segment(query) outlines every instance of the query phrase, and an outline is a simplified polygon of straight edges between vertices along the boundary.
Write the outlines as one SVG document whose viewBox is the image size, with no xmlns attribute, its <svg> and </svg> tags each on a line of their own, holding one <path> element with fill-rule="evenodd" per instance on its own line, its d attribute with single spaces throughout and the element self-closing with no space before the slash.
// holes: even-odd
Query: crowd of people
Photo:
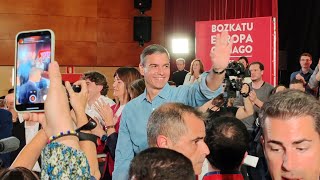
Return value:
<svg viewBox="0 0 320 180">
<path fill-rule="evenodd" d="M 84 73 L 82 79 L 71 85 L 68 81 L 63 86 L 58 63 L 53 61 L 49 66 L 50 86 L 46 100 L 44 113 L 19 113 L 14 110 L 14 98 L 12 88 L 5 97 L 6 110 L 0 108 L 0 139 L 15 135 L 20 141 L 20 148 L 12 153 L 0 154 L 2 168 L 0 172 L 0 179 L 107 179 L 124 180 L 167 179 L 184 180 L 201 179 L 205 180 L 240 179 L 320 179 L 320 103 L 317 98 L 320 79 L 319 64 L 314 72 L 310 67 L 313 57 L 307 53 L 303 53 L 300 58 L 301 70 L 291 74 L 289 88 L 282 85 L 274 87 L 263 79 L 264 65 L 257 61 L 249 63 L 247 57 L 240 57 L 238 61 L 244 67 L 243 84 L 236 97 L 231 97 L 225 94 L 224 86 L 226 70 L 229 63 L 232 41 L 228 41 L 228 32 L 223 32 L 217 36 L 215 49 L 210 52 L 213 67 L 206 73 L 200 59 L 193 59 L 189 72 L 185 70 L 185 60 L 181 58 L 176 59 L 177 70 L 172 76 L 173 85 L 169 85 L 170 71 L 170 55 L 163 46 L 155 44 L 146 47 L 141 53 L 139 67 L 120 67 L 114 73 L 112 86 L 114 100 L 106 96 L 109 89 L 106 77 L 97 71 Z M 81 92 L 74 92 L 72 85 L 81 86 Z"/>
</svg>

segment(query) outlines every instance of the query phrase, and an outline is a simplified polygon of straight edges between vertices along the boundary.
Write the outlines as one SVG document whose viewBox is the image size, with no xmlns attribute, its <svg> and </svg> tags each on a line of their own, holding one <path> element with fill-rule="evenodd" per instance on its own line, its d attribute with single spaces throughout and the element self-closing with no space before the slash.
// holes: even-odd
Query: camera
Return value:
<svg viewBox="0 0 320 180">
<path fill-rule="evenodd" d="M 239 97 L 241 88 L 242 88 L 243 83 L 243 79 L 245 76 L 245 69 L 242 63 L 234 62 L 234 61 L 229 63 L 226 69 L 226 73 L 224 81 L 225 86 L 224 91 L 224 97 L 227 98 L 235 98 Z"/>
<path fill-rule="evenodd" d="M 232 61 L 234 62 L 230 62 L 227 67 L 226 70 L 226 77 L 233 76 L 240 77 L 242 78 L 245 74 L 245 69 L 243 65 L 244 64 L 239 63 Z"/>
<path fill-rule="evenodd" d="M 81 86 L 79 86 L 73 85 L 72 88 L 74 92 L 79 93 L 81 90 Z"/>
<path fill-rule="evenodd" d="M 72 86 L 73 91 L 77 93 L 79 93 L 81 90 L 81 86 L 79 86 L 71 84 Z M 65 85 L 65 81 L 62 80 L 62 83 L 64 87 Z M 68 96 L 69 96 L 69 95 L 68 94 Z"/>
</svg>

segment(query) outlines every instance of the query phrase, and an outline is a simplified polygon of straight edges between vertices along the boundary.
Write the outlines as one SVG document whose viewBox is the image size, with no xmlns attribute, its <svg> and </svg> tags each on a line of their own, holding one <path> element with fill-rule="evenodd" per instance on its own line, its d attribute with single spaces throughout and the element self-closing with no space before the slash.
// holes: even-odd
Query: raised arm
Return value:
<svg viewBox="0 0 320 180">
<path fill-rule="evenodd" d="M 253 115 L 254 111 L 252 102 L 250 101 L 249 97 L 243 98 L 244 100 L 244 106 L 239 107 L 238 111 L 237 109 L 236 118 L 237 118 L 241 120 L 246 118 L 252 115 Z"/>
<path fill-rule="evenodd" d="M 314 89 L 318 87 L 319 86 L 320 78 L 319 65 L 320 67 L 320 58 L 318 64 L 316 67 L 314 71 L 309 80 L 308 84 L 311 89 Z"/>
<path fill-rule="evenodd" d="M 254 111 L 253 104 L 250 99 L 249 97 L 250 87 L 248 84 L 243 84 L 242 88 L 241 89 L 241 93 L 243 97 L 244 106 L 239 107 L 236 114 L 236 118 L 242 120 L 252 115 L 253 115 Z"/>
<path fill-rule="evenodd" d="M 40 156 L 42 150 L 46 145 L 48 141 L 48 138 L 46 134 L 42 128 L 41 130 L 39 130 L 35 137 L 31 140 L 31 142 L 26 145 L 21 151 L 10 167 L 11 168 L 20 167 L 24 167 L 30 170 L 32 170 L 32 169 Z"/>
<path fill-rule="evenodd" d="M 212 63 L 212 67 L 209 73 L 206 78 L 206 83 L 209 88 L 214 91 L 218 89 L 222 83 L 225 77 L 225 70 L 227 67 L 229 62 L 231 50 L 232 48 L 232 41 L 228 42 L 228 32 L 225 31 L 220 34 L 217 35 L 216 44 L 214 50 L 210 52 L 210 55 Z"/>
<path fill-rule="evenodd" d="M 69 82 L 66 82 L 66 88 L 69 94 L 70 98 L 70 102 L 73 108 L 76 120 L 75 123 L 77 128 L 79 128 L 88 123 L 88 119 L 85 113 L 85 108 L 87 103 L 88 93 L 86 82 L 82 80 L 76 82 L 73 84 L 81 86 L 81 90 L 79 93 L 75 93 L 72 88 Z M 79 142 L 80 148 L 85 154 L 87 158 L 90 167 L 90 171 L 91 175 L 95 177 L 96 179 L 100 179 L 101 174 L 99 170 L 95 143 L 91 141 L 87 140 L 80 140 Z M 91 134 L 91 130 L 83 130 L 85 131 L 80 131 L 83 133 Z"/>
</svg>

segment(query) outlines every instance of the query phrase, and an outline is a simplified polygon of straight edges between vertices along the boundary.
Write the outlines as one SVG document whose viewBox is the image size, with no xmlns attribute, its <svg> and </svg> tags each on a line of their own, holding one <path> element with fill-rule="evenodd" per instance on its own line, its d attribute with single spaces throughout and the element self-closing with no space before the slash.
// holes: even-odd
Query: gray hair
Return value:
<svg viewBox="0 0 320 180">
<path fill-rule="evenodd" d="M 156 146 L 158 136 L 163 135 L 169 138 L 175 143 L 179 140 L 181 136 L 185 134 L 188 130 L 186 126 L 184 121 L 185 117 L 189 114 L 193 114 L 194 115 L 203 121 L 205 120 L 205 115 L 199 111 L 195 108 L 181 103 L 167 103 L 162 105 L 152 112 L 148 122 L 147 129 L 147 133 L 148 143 L 150 147 Z"/>
<path fill-rule="evenodd" d="M 289 119 L 295 117 L 311 116 L 314 119 L 315 129 L 320 136 L 320 102 L 313 96 L 297 90 L 286 90 L 284 91 L 278 92 L 271 96 L 267 102 L 265 102 L 259 114 L 259 120 L 261 128 L 264 130 L 265 121 L 267 117 L 274 118 Z"/>
<path fill-rule="evenodd" d="M 140 64 L 144 66 L 146 61 L 146 57 L 147 55 L 151 55 L 157 53 L 163 54 L 161 53 L 163 53 L 167 55 L 169 60 L 170 58 L 170 56 L 166 48 L 160 45 L 156 44 L 152 44 L 152 45 L 147 46 L 142 52 L 140 56 Z"/>
<path fill-rule="evenodd" d="M 185 59 L 181 58 L 176 59 L 176 62 L 181 61 L 184 63 L 185 63 Z"/>
</svg>

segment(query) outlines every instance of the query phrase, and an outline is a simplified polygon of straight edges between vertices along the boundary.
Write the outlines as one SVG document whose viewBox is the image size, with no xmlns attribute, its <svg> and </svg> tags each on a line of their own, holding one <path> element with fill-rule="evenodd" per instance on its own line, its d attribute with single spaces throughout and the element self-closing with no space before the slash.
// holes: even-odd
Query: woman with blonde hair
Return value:
<svg viewBox="0 0 320 180">
<path fill-rule="evenodd" d="M 204 71 L 204 68 L 203 64 L 200 59 L 194 59 L 191 64 L 190 68 L 190 72 L 186 74 L 185 79 L 183 85 L 187 85 L 192 84 L 196 82 L 201 82 L 201 75 Z"/>
</svg>

